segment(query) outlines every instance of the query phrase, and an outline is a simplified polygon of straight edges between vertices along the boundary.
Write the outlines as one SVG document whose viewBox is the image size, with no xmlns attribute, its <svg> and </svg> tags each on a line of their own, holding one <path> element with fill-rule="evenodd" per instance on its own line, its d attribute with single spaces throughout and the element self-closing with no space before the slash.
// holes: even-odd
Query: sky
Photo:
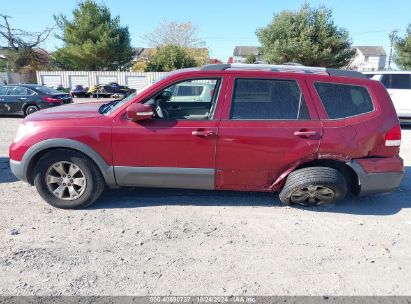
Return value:
<svg viewBox="0 0 411 304">
<path fill-rule="evenodd" d="M 407 24 L 411 22 L 411 0 L 393 0 L 389 1 L 371 0 L 314 0 L 310 1 L 298 0 L 212 0 L 205 1 L 191 0 L 153 0 L 149 1 L 139 0 L 97 0 L 98 3 L 102 3 L 109 7 L 113 16 L 120 16 L 121 24 L 129 27 L 133 47 L 148 47 L 142 36 L 149 32 L 164 19 L 180 22 L 191 21 L 199 30 L 199 36 L 210 49 L 210 57 L 218 58 L 226 62 L 233 52 L 235 46 L 260 45 L 254 31 L 259 28 L 266 26 L 272 19 L 274 14 L 284 10 L 297 10 L 305 1 L 314 6 L 325 5 L 333 10 L 334 21 L 338 26 L 346 28 L 349 32 L 353 45 L 374 45 L 383 46 L 388 55 L 390 45 L 388 35 L 390 31 L 397 29 L 400 36 L 404 36 Z M 70 0 L 0 0 L 0 13 L 11 16 L 10 22 L 13 27 L 31 31 L 39 31 L 53 24 L 53 14 L 63 13 L 70 18 L 72 10 L 76 7 L 78 1 Z M 46 49 L 53 52 L 62 42 L 53 37 L 42 45 Z"/>
</svg>

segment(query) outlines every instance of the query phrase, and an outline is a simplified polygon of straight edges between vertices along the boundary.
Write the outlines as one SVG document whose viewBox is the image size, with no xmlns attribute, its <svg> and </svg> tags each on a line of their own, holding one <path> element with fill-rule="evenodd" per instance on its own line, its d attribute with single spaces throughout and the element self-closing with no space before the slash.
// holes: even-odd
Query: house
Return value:
<svg viewBox="0 0 411 304">
<path fill-rule="evenodd" d="M 234 49 L 232 61 L 234 63 L 245 63 L 248 56 L 251 55 L 255 55 L 256 57 L 256 61 L 258 61 L 262 60 L 261 55 L 259 49 L 259 47 L 255 46 L 236 46 Z"/>
<path fill-rule="evenodd" d="M 347 68 L 352 70 L 363 71 L 370 71 L 383 70 L 385 67 L 387 54 L 382 46 L 354 46 L 353 48 L 357 51 L 354 58 Z"/>
</svg>

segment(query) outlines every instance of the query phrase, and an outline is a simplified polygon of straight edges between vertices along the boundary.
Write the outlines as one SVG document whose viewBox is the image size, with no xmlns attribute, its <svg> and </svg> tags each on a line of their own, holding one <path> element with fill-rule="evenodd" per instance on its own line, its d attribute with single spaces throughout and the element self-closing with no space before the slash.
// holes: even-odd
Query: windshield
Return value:
<svg viewBox="0 0 411 304">
<path fill-rule="evenodd" d="M 129 101 L 133 99 L 137 96 L 143 93 L 153 85 L 163 79 L 164 79 L 169 75 L 165 75 L 157 79 L 151 84 L 146 85 L 146 86 L 132 94 L 121 100 L 116 100 L 103 105 L 100 109 L 100 113 L 105 114 L 103 115 L 108 115 L 112 113 Z"/>
</svg>

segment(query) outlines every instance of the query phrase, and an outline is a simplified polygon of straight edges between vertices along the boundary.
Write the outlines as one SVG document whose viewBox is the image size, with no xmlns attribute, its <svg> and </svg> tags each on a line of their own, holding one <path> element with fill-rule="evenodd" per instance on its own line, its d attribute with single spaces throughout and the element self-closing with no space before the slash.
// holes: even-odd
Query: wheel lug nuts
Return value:
<svg viewBox="0 0 411 304">
<path fill-rule="evenodd" d="M 63 182 L 63 186 L 66 186 L 65 182 L 64 184 Z"/>
<path fill-rule="evenodd" d="M 70 183 L 73 183 L 73 179 L 70 179 Z"/>
<path fill-rule="evenodd" d="M 71 186 L 70 182 L 69 184 L 68 182 L 68 186 Z"/>
</svg>

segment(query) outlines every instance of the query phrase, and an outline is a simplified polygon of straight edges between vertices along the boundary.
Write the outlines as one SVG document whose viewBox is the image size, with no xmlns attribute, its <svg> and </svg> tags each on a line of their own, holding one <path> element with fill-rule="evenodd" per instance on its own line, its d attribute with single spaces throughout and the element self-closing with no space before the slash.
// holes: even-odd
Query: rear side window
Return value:
<svg viewBox="0 0 411 304">
<path fill-rule="evenodd" d="M 8 95 L 19 96 L 28 95 L 27 89 L 24 87 L 14 87 L 12 90 L 8 91 Z"/>
<path fill-rule="evenodd" d="M 387 89 L 411 89 L 411 74 L 387 74 L 383 77 L 382 81 L 384 85 Z"/>
<path fill-rule="evenodd" d="M 330 119 L 336 119 L 350 117 L 370 112 L 374 110 L 374 105 L 368 91 L 365 87 L 352 85 L 328 83 L 324 83 L 316 82 L 314 85 L 317 92 L 323 104 Z"/>
<path fill-rule="evenodd" d="M 292 80 L 268 79 L 236 79 L 234 89 L 230 115 L 230 119 L 235 120 L 289 120 L 310 119 L 304 97 L 296 81 Z"/>
</svg>

